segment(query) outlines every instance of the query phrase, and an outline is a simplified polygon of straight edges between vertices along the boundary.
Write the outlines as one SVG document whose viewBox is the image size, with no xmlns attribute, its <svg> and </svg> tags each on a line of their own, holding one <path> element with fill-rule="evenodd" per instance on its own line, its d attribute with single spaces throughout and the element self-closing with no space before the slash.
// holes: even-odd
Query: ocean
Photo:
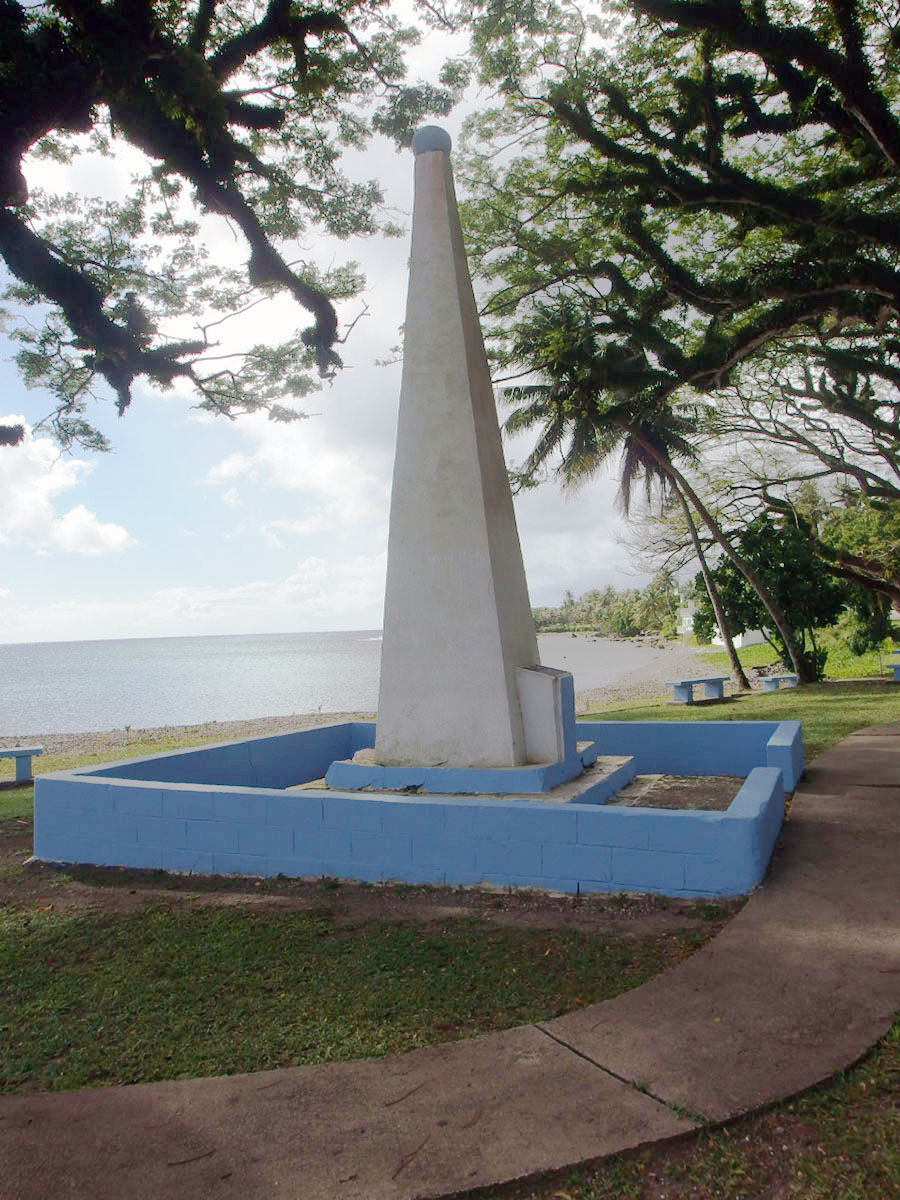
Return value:
<svg viewBox="0 0 900 1200">
<path fill-rule="evenodd" d="M 103 640 L 0 645 L 0 737 L 37 733 L 75 733 L 129 727 L 133 729 L 315 712 L 376 711 L 381 651 L 380 630 L 367 631 Z M 550 633 L 539 638 L 542 663 L 573 672 L 577 691 L 618 683 L 653 660 L 656 652 L 639 644 Z"/>
<path fill-rule="evenodd" d="M 180 637 L 0 645 L 0 732 L 7 734 L 96 731 L 130 726 L 135 729 L 320 711 L 374 711 L 377 703 L 381 648 L 381 631 Z"/>
</svg>

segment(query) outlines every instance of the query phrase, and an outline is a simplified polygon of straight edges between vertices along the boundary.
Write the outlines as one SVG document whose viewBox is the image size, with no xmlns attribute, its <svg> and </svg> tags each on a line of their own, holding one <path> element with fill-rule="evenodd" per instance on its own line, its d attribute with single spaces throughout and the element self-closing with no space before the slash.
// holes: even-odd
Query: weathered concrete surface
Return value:
<svg viewBox="0 0 900 1200">
<path fill-rule="evenodd" d="M 821 791 L 804 784 L 796 790 L 780 853 L 766 882 L 722 935 L 680 967 L 623 996 L 557 1020 L 387 1059 L 231 1077 L 0 1099 L 0 1199 L 42 1200 L 46 1197 L 183 1200 L 285 1197 L 302 1200 L 415 1200 L 548 1171 L 692 1129 L 684 1110 L 702 1119 L 725 1119 L 808 1087 L 853 1062 L 885 1032 L 900 1003 L 900 786 L 867 786 L 873 740 L 882 743 L 883 762 L 900 752 L 900 729 L 850 737 L 813 766 Z M 839 790 L 824 785 L 853 776 L 858 782 Z"/>
<path fill-rule="evenodd" d="M 866 784 L 880 786 L 900 786 L 900 738 L 894 733 L 863 729 L 825 751 L 807 770 L 806 782 L 809 789 L 838 791 L 855 784 Z M 827 780 L 827 790 L 823 785 L 823 780 Z"/>
<path fill-rule="evenodd" d="M 449 146 L 449 138 L 420 139 L 417 133 L 412 238 L 397 443 L 392 491 L 376 760 L 384 765 L 515 766 L 526 762 L 526 746 L 515 671 L 540 662 L 487 362 L 464 250 L 448 153 L 432 146 Z"/>
<path fill-rule="evenodd" d="M 692 1124 L 566 1050 L 532 1027 L 523 1028 L 388 1059 L 180 1082 L 9 1099 L 0 1104 L 0 1195 L 5 1200 L 43 1200 L 49 1195 L 68 1198 L 220 1200 L 394 1200 L 435 1196 L 509 1179 L 686 1132 Z"/>
</svg>

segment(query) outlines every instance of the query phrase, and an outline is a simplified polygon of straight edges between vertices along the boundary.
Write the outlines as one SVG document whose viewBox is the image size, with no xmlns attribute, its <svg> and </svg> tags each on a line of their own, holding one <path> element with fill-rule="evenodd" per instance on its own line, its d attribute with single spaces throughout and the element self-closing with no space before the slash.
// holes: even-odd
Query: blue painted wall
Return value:
<svg viewBox="0 0 900 1200">
<path fill-rule="evenodd" d="M 687 722 L 669 721 L 623 722 L 578 722 L 579 738 L 592 738 L 598 742 L 600 755 L 617 754 L 635 755 L 639 773 L 702 774 L 747 775 L 755 766 L 766 765 L 782 769 L 786 791 L 793 791 L 803 769 L 802 735 L 799 721 L 704 721 Z"/>
<path fill-rule="evenodd" d="M 650 722 L 646 723 L 579 723 L 579 738 L 609 736 L 610 754 L 639 750 L 640 771 L 742 774 L 733 764 L 750 760 L 753 745 L 760 763 L 773 754 L 784 763 L 747 766 L 747 779 L 727 812 L 700 812 L 454 796 L 432 797 L 282 790 L 285 786 L 321 777 L 334 755 L 346 757 L 374 740 L 374 723 L 348 723 L 38 777 L 35 792 L 35 855 L 45 860 L 253 875 L 338 876 L 361 880 L 529 886 L 565 891 L 648 891 L 677 896 L 724 896 L 745 893 L 762 878 L 783 817 L 783 772 L 802 766 L 798 723 L 702 722 Z M 700 735 L 712 726 L 720 755 L 712 755 Z"/>
<path fill-rule="evenodd" d="M 89 775 L 169 783 L 191 783 L 248 787 L 286 788 L 323 777 L 333 760 L 350 758 L 358 749 L 374 746 L 375 722 L 348 722 L 309 728 L 295 732 L 254 738 L 135 758 L 87 770 Z"/>
</svg>

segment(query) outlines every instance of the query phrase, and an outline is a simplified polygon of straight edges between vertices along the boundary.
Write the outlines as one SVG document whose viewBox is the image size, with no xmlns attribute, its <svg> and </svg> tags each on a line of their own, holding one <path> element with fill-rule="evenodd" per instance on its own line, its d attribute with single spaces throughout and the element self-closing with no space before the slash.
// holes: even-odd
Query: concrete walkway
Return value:
<svg viewBox="0 0 900 1200">
<path fill-rule="evenodd" d="M 814 1084 L 850 1064 L 886 1032 L 900 1003 L 900 724 L 864 729 L 817 758 L 795 796 L 782 847 L 764 885 L 720 936 L 682 965 L 617 998 L 552 1021 L 386 1059 L 215 1078 L 0 1099 L 0 1196 L 5 1200 L 60 1198 L 220 1200 L 403 1200 L 438 1196 L 562 1167 L 677 1135 L 751 1110 Z"/>
</svg>

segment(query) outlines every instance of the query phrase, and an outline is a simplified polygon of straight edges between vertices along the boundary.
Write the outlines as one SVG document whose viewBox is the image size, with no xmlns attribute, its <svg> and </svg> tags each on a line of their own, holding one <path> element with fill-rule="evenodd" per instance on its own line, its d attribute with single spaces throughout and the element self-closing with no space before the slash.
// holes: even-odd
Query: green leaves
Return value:
<svg viewBox="0 0 900 1200">
<path fill-rule="evenodd" d="M 776 599 L 797 639 L 802 654 L 815 678 L 822 678 L 826 655 L 816 644 L 816 627 L 833 624 L 851 597 L 851 589 L 822 571 L 818 563 L 812 530 L 802 518 L 778 521 L 766 514 L 751 522 L 734 537 L 742 557 L 756 572 Z M 711 572 L 729 625 L 737 632 L 763 627 L 770 630 L 769 636 L 779 647 L 784 661 L 788 661 L 787 650 L 778 630 L 772 630 L 768 615 L 757 594 L 731 562 L 725 560 Z M 696 592 L 701 614 L 701 624 L 709 625 L 709 602 L 701 579 L 698 575 Z"/>
<path fill-rule="evenodd" d="M 538 430 L 538 441 L 522 469 L 534 477 L 551 461 L 572 484 L 621 449 L 624 504 L 633 484 L 665 484 L 665 459 L 689 461 L 707 440 L 752 438 L 762 466 L 751 486 L 742 467 L 714 472 L 739 497 L 754 487 L 758 508 L 791 509 L 786 494 L 803 480 L 826 478 L 825 495 L 848 489 L 878 503 L 900 499 L 900 116 L 897 75 L 898 42 L 886 10 L 866 0 L 837 5 L 666 0 L 638 0 L 604 7 L 608 23 L 600 25 L 573 10 L 557 23 L 554 2 L 499 5 L 473 3 L 473 52 L 496 97 L 469 121 L 464 173 L 471 197 L 462 210 L 468 243 L 484 287 L 488 338 L 500 380 L 527 378 L 535 387 L 507 394 L 516 406 L 508 428 Z M 828 570 L 900 597 L 900 576 L 885 553 L 863 563 L 850 547 L 832 547 Z"/>
<path fill-rule="evenodd" d="M 485 277 L 495 287 L 487 309 L 515 322 L 531 303 L 590 296 L 596 260 L 612 261 L 619 273 L 607 308 L 617 326 L 638 328 L 671 373 L 657 384 L 661 396 L 688 385 L 714 391 L 742 362 L 752 362 L 787 335 L 814 343 L 818 318 L 844 312 L 858 328 L 877 323 L 864 298 L 874 293 L 900 297 L 898 204 L 892 144 L 900 145 L 900 122 L 884 110 L 880 71 L 858 81 L 852 98 L 845 87 L 853 60 L 825 5 L 800 13 L 749 7 L 634 0 L 633 12 L 599 38 L 587 23 L 555 26 L 549 3 L 536 21 L 534 5 L 506 10 L 505 23 L 489 21 L 490 6 L 476 24 L 473 43 L 503 98 L 502 120 L 495 111 L 472 122 L 472 138 L 505 165 L 486 174 L 473 164 L 468 178 L 480 201 L 465 212 L 486 261 Z M 870 54 L 888 56 L 889 39 L 878 11 L 863 4 L 846 6 L 866 28 Z M 504 74 L 488 48 L 510 45 L 517 13 L 517 72 Z M 506 361 L 514 361 L 519 332 L 515 324 L 505 329 Z M 800 66 L 784 60 L 782 44 L 794 45 Z M 883 114 L 882 135 L 861 114 Z M 565 277 L 549 268 L 564 257 L 569 267 Z M 492 245 L 509 245 L 502 258 L 490 250 Z"/>
</svg>

